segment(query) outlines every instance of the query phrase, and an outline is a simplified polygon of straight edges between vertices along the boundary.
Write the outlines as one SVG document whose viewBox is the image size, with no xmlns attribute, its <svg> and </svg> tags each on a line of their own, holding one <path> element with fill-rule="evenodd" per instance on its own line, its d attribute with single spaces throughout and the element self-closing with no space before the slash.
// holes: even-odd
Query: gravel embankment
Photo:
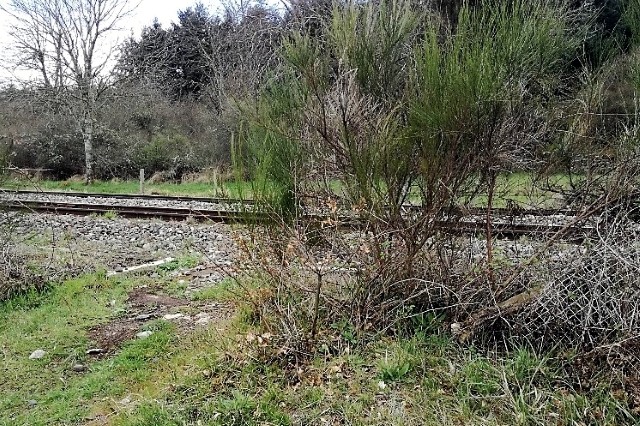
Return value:
<svg viewBox="0 0 640 426">
<path fill-rule="evenodd" d="M 43 192 L 38 194 L 24 194 L 0 191 L 0 201 L 24 202 L 33 201 L 43 201 L 55 203 L 88 204 L 92 204 L 135 207 L 152 207 L 175 208 L 193 209 L 202 210 L 214 210 L 237 209 L 241 207 L 236 204 L 232 204 L 215 202 L 157 199 L 149 198 L 135 198 L 99 197 L 93 196 L 83 197 L 71 195 L 60 195 Z"/>
<path fill-rule="evenodd" d="M 8 226 L 19 252 L 35 260 L 44 270 L 71 271 L 77 273 L 99 269 L 116 270 L 146 263 L 169 257 L 197 256 L 201 258 L 201 264 L 189 271 L 183 271 L 192 276 L 190 286 L 199 286 L 212 281 L 218 281 L 223 278 L 224 270 L 234 266 L 235 250 L 231 227 L 221 224 L 197 224 L 185 222 L 167 222 L 152 220 L 63 215 L 17 213 L 1 212 L 0 217 L 0 226 Z"/>
</svg>

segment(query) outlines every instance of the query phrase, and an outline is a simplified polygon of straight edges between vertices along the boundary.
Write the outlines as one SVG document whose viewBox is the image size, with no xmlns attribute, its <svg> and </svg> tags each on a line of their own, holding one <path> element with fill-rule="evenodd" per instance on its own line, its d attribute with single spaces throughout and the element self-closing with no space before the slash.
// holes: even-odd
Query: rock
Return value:
<svg viewBox="0 0 640 426">
<path fill-rule="evenodd" d="M 197 320 L 195 322 L 196 325 L 206 325 L 210 322 L 211 318 L 212 317 L 208 314 L 204 313 L 200 313 L 196 315 Z"/>
<path fill-rule="evenodd" d="M 218 224 L 204 224 L 159 222 L 119 217 L 115 220 L 103 220 L 99 217 L 61 216 L 46 214 L 15 215 L 16 236 L 22 236 L 42 234 L 46 237 L 53 229 L 65 229 L 72 230 L 74 250 L 93 255 L 77 257 L 76 271 L 69 275 L 95 270 L 96 265 L 108 265 L 111 273 L 117 265 L 118 274 L 126 271 L 127 265 L 137 265 L 148 259 L 152 260 L 183 253 L 186 249 L 199 255 L 210 253 L 220 262 L 232 260 L 236 250 L 235 245 L 228 235 L 230 231 L 227 226 Z M 92 199 L 80 198 L 78 202 L 112 203 L 116 205 L 138 205 L 142 200 L 105 200 L 98 197 Z M 61 197 L 50 195 L 23 195 L 21 199 L 46 199 L 50 201 L 74 202 L 75 198 Z M 163 200 L 150 201 L 143 200 L 150 205 L 158 205 L 164 207 L 184 207 L 186 203 Z M 67 270 L 66 259 L 55 259 L 55 269 L 64 268 L 64 274 L 68 274 Z M 162 279 L 166 274 L 151 270 L 147 274 Z M 211 203 L 195 203 L 194 208 L 212 208 Z M 129 242 L 132 238 L 136 239 L 134 245 Z M 56 250 L 56 256 L 61 254 Z M 176 273 L 177 278 L 182 278 Z"/>
<path fill-rule="evenodd" d="M 78 373 L 86 371 L 86 366 L 85 366 L 82 364 L 75 364 L 72 366 L 72 370 L 75 372 L 79 372 Z"/>
<path fill-rule="evenodd" d="M 29 357 L 30 360 L 34 360 L 43 358 L 46 354 L 45 350 L 39 349 L 31 353 Z"/>
<path fill-rule="evenodd" d="M 175 313 L 177 314 L 167 314 L 163 316 L 163 319 L 168 320 L 175 320 L 184 317 L 184 315 L 180 313 Z"/>
<path fill-rule="evenodd" d="M 144 331 L 136 334 L 136 337 L 140 339 L 145 339 L 152 335 L 154 333 L 151 331 Z"/>
<path fill-rule="evenodd" d="M 37 405 L 37 401 L 32 399 L 30 400 L 28 400 L 27 403 L 30 408 L 35 407 Z"/>
<path fill-rule="evenodd" d="M 140 321 L 145 321 L 150 319 L 154 317 L 156 315 L 152 313 L 148 313 L 146 314 L 140 314 L 135 317 L 135 320 Z"/>
</svg>

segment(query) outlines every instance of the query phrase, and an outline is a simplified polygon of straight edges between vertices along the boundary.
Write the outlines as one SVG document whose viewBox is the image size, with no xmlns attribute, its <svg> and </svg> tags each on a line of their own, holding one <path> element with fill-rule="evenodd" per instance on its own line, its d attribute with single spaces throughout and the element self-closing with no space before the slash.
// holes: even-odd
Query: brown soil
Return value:
<svg viewBox="0 0 640 426">
<path fill-rule="evenodd" d="M 163 310 L 170 308 L 183 306 L 187 306 L 191 303 L 186 299 L 180 299 L 160 294 L 155 294 L 150 288 L 136 288 L 129 295 L 127 302 L 131 307 L 135 308 L 154 307 Z"/>
<path fill-rule="evenodd" d="M 140 327 L 140 322 L 134 320 L 122 318 L 118 318 L 111 322 L 93 327 L 89 330 L 89 339 L 94 342 L 93 348 L 99 349 L 103 351 L 94 355 L 100 357 L 110 354 L 121 347 L 123 343 L 134 338 Z"/>
<path fill-rule="evenodd" d="M 234 311 L 234 305 L 214 302 L 207 303 L 190 301 L 186 299 L 177 298 L 162 294 L 156 289 L 143 287 L 132 290 L 127 300 L 127 310 L 125 315 L 114 319 L 110 322 L 93 327 L 89 330 L 88 337 L 93 343 L 92 347 L 101 351 L 92 356 L 103 357 L 113 353 L 126 342 L 134 338 L 146 322 L 158 318 L 162 318 L 165 314 L 179 312 L 186 315 L 176 323 L 179 331 L 186 332 L 196 327 L 198 318 L 206 316 L 212 324 L 218 320 L 229 318 Z M 201 315 L 193 318 L 187 315 L 195 311 Z"/>
</svg>

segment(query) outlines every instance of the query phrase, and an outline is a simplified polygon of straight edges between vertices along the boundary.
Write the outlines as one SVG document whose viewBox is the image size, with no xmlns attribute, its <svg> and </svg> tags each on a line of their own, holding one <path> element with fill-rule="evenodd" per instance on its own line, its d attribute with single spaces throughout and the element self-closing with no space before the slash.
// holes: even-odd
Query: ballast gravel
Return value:
<svg viewBox="0 0 640 426">
<path fill-rule="evenodd" d="M 25 202 L 33 201 L 54 203 L 87 204 L 135 207 L 151 207 L 174 208 L 198 210 L 232 210 L 241 208 L 237 204 L 216 202 L 214 198 L 210 201 L 192 200 L 174 200 L 162 198 L 142 197 L 136 198 L 134 197 L 120 198 L 116 196 L 75 196 L 71 193 L 67 195 L 62 195 L 44 192 L 40 193 L 30 193 L 26 194 L 22 193 L 6 192 L 0 191 L 0 201 Z"/>
<path fill-rule="evenodd" d="M 116 218 L 110 219 L 102 217 L 22 213 L 14 212 L 0 212 L 0 226 L 9 230 L 20 252 L 38 261 L 43 269 L 51 268 L 77 272 L 93 271 L 101 268 L 118 272 L 129 267 L 143 264 L 169 257 L 181 258 L 189 255 L 200 258 L 201 265 L 185 272 L 201 281 L 219 280 L 223 278 L 222 270 L 233 265 L 236 250 L 233 237 L 234 230 L 229 225 L 211 223 L 167 222 L 156 220 Z M 196 280 L 191 279 L 190 284 L 197 285 Z M 204 270 L 209 273 L 198 273 Z"/>
</svg>

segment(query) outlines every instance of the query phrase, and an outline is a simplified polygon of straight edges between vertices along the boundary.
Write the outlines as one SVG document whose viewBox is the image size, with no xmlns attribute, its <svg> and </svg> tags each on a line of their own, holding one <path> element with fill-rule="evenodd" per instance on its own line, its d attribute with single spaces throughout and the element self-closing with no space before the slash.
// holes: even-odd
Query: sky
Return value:
<svg viewBox="0 0 640 426">
<path fill-rule="evenodd" d="M 162 24 L 164 28 L 168 27 L 171 23 L 177 21 L 177 12 L 196 5 L 197 0 L 141 0 L 139 5 L 130 16 L 121 22 L 122 29 L 117 33 L 112 33 L 110 43 L 118 43 L 132 35 L 138 38 L 143 27 L 151 25 L 156 17 Z M 11 23 L 11 17 L 0 11 L 0 83 L 6 82 L 12 79 L 13 74 L 21 77 L 26 74 L 18 72 L 16 75 L 13 70 L 6 68 L 10 61 L 8 57 L 11 55 L 11 40 L 8 34 L 8 27 Z M 217 13 L 220 9 L 221 5 L 218 0 L 201 0 L 200 2 L 206 6 L 211 13 Z M 7 7 L 11 0 L 0 0 L 0 5 Z M 130 0 L 133 4 L 136 0 Z"/>
<path fill-rule="evenodd" d="M 150 25 L 156 17 L 162 23 L 164 27 L 168 26 L 172 21 L 177 21 L 177 12 L 193 6 L 196 4 L 197 0 L 173 0 L 175 1 L 142 0 L 140 4 L 126 24 L 127 28 L 134 30 L 134 33 L 139 34 L 140 30 L 146 25 Z M 211 13 L 216 13 L 220 7 L 220 1 L 200 1 L 207 7 Z M 1 2 L 6 0 L 0 0 Z"/>
</svg>

